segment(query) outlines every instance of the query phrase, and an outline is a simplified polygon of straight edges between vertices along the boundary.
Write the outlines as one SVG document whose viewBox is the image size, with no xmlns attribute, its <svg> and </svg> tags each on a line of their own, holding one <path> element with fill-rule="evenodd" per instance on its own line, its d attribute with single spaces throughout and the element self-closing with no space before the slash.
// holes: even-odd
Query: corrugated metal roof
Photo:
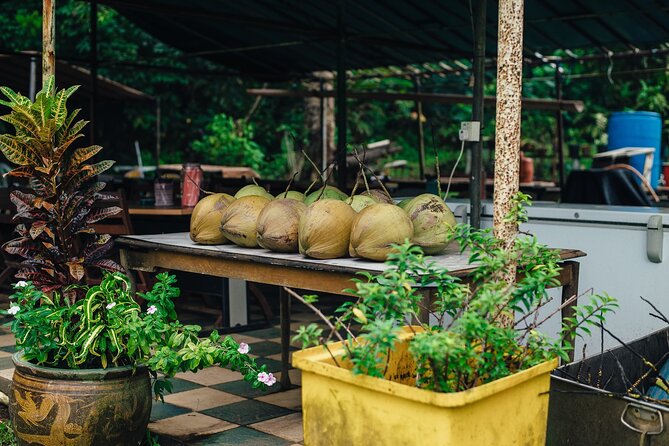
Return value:
<svg viewBox="0 0 669 446">
<path fill-rule="evenodd" d="M 100 0 L 113 7 L 152 35 L 192 56 L 198 55 L 234 69 L 243 74 L 260 77 L 283 77 L 298 76 L 318 70 L 333 70 L 336 64 L 337 20 L 337 1 L 273 0 L 143 0 Z M 455 59 L 470 58 L 473 52 L 472 25 L 468 0 L 418 1 L 379 0 L 345 1 L 346 63 L 348 68 L 362 68 L 439 61 L 454 63 Z M 525 53 L 531 57 L 558 49 L 600 48 L 603 52 L 615 48 L 646 48 L 669 41 L 669 2 L 662 0 L 526 0 Z M 497 1 L 488 0 L 487 55 L 495 57 L 497 37 Z"/>
</svg>

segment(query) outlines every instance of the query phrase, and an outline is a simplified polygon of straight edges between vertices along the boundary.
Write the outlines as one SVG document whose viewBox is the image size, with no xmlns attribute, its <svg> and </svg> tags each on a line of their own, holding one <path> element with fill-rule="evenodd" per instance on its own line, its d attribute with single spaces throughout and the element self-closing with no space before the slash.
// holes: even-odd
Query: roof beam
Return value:
<svg viewBox="0 0 669 446">
<path fill-rule="evenodd" d="M 464 104 L 471 105 L 473 97 L 469 95 L 430 93 L 409 93 L 375 92 L 347 91 L 347 98 L 354 99 L 393 101 L 404 100 L 448 104 Z M 555 111 L 560 110 L 570 112 L 581 112 L 585 109 L 583 102 L 576 100 L 560 100 L 529 98 L 523 98 L 523 108 L 529 110 L 540 110 Z M 247 89 L 247 93 L 251 95 L 269 97 L 290 97 L 295 98 L 318 97 L 335 97 L 335 92 L 327 90 L 323 91 L 315 90 L 255 89 Z M 493 106 L 497 103 L 495 96 L 486 96 L 484 100 L 486 106 Z"/>
</svg>

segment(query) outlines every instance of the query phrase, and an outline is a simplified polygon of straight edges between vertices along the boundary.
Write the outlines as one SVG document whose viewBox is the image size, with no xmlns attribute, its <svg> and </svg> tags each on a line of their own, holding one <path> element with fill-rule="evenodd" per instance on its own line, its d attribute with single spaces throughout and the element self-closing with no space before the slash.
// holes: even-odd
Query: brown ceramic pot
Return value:
<svg viewBox="0 0 669 446">
<path fill-rule="evenodd" d="M 71 370 L 36 366 L 23 360 L 19 352 L 13 356 L 15 367 L 10 398 L 10 418 L 20 446 L 99 446 L 126 446 L 139 445 L 145 437 L 151 409 L 152 399 L 149 374 L 145 367 L 139 367 L 134 373 L 131 366 L 105 369 Z"/>
</svg>

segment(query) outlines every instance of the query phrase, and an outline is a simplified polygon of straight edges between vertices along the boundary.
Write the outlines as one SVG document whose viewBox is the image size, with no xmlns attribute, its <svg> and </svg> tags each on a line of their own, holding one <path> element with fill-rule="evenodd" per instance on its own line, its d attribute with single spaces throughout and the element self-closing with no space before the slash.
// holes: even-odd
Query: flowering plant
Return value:
<svg viewBox="0 0 669 446">
<path fill-rule="evenodd" d="M 57 290 L 47 294 L 30 282 L 21 281 L 15 284 L 10 306 L 4 313 L 14 316 L 11 326 L 18 347 L 23 349 L 23 359 L 39 365 L 74 369 L 106 368 L 111 366 L 146 365 L 154 379 L 154 394 L 160 399 L 165 391 L 172 391 L 168 379 L 178 372 L 195 371 L 216 364 L 238 371 L 255 389 L 273 385 L 276 380 L 272 374 L 267 372 L 265 365 L 259 366 L 248 356 L 249 346 L 244 343 L 238 344 L 229 336 L 224 338 L 215 330 L 206 338 L 198 338 L 201 327 L 194 325 L 183 325 L 177 319 L 173 301 L 180 293 L 173 276 L 163 273 L 157 275 L 157 282 L 149 292 L 138 295 L 146 301 L 147 308 L 143 310 L 133 297 L 128 279 L 123 273 L 106 273 L 101 283 L 95 286 L 74 285 L 84 297 L 73 303 Z"/>
</svg>

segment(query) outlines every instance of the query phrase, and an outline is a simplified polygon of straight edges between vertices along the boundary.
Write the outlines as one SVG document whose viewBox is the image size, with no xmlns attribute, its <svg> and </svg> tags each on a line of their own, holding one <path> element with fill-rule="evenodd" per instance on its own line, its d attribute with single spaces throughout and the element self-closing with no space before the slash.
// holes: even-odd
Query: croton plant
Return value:
<svg viewBox="0 0 669 446">
<path fill-rule="evenodd" d="M 82 147 L 77 142 L 83 135 L 82 130 L 89 122 L 77 118 L 80 108 L 68 113 L 66 105 L 69 97 L 77 90 L 77 86 L 56 91 L 53 77 L 49 77 L 34 101 L 6 87 L 0 87 L 1 91 L 8 100 L 0 102 L 12 111 L 0 118 L 14 127 L 16 133 L 0 135 L 0 149 L 8 161 L 18 165 L 6 175 L 25 179 L 26 188 L 12 191 L 10 198 L 18 210 L 15 216 L 17 237 L 3 245 L 8 254 L 22 257 L 21 267 L 16 277 L 28 280 L 45 292 L 61 290 L 72 300 L 76 299 L 76 287 L 66 288 L 70 285 L 82 282 L 87 268 L 97 268 L 110 271 L 121 271 L 120 265 L 104 256 L 112 247 L 111 237 L 106 234 L 96 234 L 91 224 L 122 211 L 119 207 L 94 208 L 94 203 L 105 196 L 101 193 L 106 183 L 96 181 L 96 176 L 113 166 L 113 161 L 88 162 L 102 149 L 96 145 Z"/>
</svg>

